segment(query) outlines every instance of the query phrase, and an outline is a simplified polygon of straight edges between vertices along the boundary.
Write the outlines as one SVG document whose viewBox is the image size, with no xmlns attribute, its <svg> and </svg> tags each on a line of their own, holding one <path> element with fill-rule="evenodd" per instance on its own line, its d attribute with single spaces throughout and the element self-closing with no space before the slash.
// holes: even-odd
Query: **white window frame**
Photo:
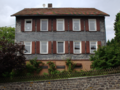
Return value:
<svg viewBox="0 0 120 90">
<path fill-rule="evenodd" d="M 57 41 L 57 54 L 64 54 L 65 52 L 65 41 Z M 58 52 L 58 42 L 63 42 L 63 53 Z"/>
<path fill-rule="evenodd" d="M 40 54 L 48 54 L 48 41 L 40 41 Z M 47 42 L 47 52 L 44 53 L 44 51 L 43 53 L 41 47 L 42 49 L 42 42 Z"/>
<path fill-rule="evenodd" d="M 79 19 L 72 19 L 73 31 L 81 31 L 81 20 Z M 74 20 L 79 20 L 79 30 L 74 30 Z"/>
<path fill-rule="evenodd" d="M 89 21 L 89 31 L 97 31 L 96 20 L 97 19 L 91 19 L 87 20 Z M 95 30 L 90 30 L 90 20 L 95 20 Z"/>
<path fill-rule="evenodd" d="M 81 45 L 81 41 L 73 41 L 73 53 L 76 54 L 81 54 L 82 46 Z M 75 48 L 74 50 L 75 44 L 75 42 L 79 42 L 80 44 L 80 49 L 79 53 L 75 53 Z"/>
<path fill-rule="evenodd" d="M 27 53 L 27 52 L 23 54 L 31 54 L 32 52 L 32 42 L 29 41 L 24 41 L 24 46 L 26 42 L 27 44 L 29 42 L 30 44 L 30 53 Z"/>
<path fill-rule="evenodd" d="M 32 31 L 32 19 L 25 19 L 25 23 L 24 26 L 25 24 L 24 29 L 26 31 L 26 21 L 31 21 L 31 30 L 27 30 L 28 31 Z"/>
<path fill-rule="evenodd" d="M 55 19 L 57 20 L 56 25 L 57 25 L 56 30 L 57 31 L 65 31 L 65 24 L 64 19 Z M 58 20 L 63 20 L 63 30 L 58 30 Z"/>
<path fill-rule="evenodd" d="M 40 31 L 48 31 L 48 19 L 40 19 Z M 47 30 L 42 30 L 42 20 L 47 20 Z"/>
<path fill-rule="evenodd" d="M 95 54 L 91 52 L 91 42 L 96 42 L 96 51 L 98 47 L 98 45 L 97 41 L 90 41 L 90 53 L 93 54 Z"/>
</svg>

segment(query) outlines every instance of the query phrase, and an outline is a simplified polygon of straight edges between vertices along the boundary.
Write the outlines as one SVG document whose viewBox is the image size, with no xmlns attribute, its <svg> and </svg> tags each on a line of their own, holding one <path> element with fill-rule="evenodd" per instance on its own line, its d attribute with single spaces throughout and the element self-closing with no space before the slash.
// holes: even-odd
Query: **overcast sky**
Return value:
<svg viewBox="0 0 120 90">
<path fill-rule="evenodd" d="M 46 6 L 46 8 L 48 3 L 52 3 L 53 5 L 53 7 L 72 7 L 87 8 L 85 7 L 90 8 L 95 8 L 107 13 L 111 16 L 109 17 L 110 16 L 106 16 L 105 23 L 106 21 L 106 28 L 107 36 L 107 40 L 109 39 L 110 41 L 113 37 L 114 39 L 114 27 L 115 17 L 118 12 L 120 12 L 120 0 L 0 0 L 0 27 L 5 26 L 10 26 L 15 27 L 15 17 L 13 17 L 9 16 L 25 8 L 42 8 L 44 3 Z"/>
</svg>

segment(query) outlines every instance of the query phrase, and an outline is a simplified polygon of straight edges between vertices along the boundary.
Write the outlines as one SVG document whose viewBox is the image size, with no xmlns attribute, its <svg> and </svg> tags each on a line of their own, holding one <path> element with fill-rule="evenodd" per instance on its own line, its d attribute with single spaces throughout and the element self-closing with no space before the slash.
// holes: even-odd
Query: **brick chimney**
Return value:
<svg viewBox="0 0 120 90">
<path fill-rule="evenodd" d="M 52 3 L 48 3 L 48 7 L 49 9 L 52 8 Z"/>
</svg>

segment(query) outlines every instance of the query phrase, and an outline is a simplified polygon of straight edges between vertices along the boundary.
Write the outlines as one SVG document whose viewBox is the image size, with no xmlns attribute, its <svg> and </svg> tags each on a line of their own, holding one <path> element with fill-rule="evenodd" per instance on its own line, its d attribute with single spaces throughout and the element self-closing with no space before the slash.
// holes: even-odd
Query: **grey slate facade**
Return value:
<svg viewBox="0 0 120 90">
<path fill-rule="evenodd" d="M 35 30 L 36 28 L 35 32 L 21 32 L 21 21 L 22 17 L 21 19 L 18 15 L 18 17 L 16 17 L 16 23 L 15 38 L 16 42 L 25 41 L 43 41 L 41 40 L 48 41 L 76 41 L 76 40 L 83 41 L 101 41 L 102 46 L 106 45 L 106 35 L 105 24 L 105 20 L 103 16 L 101 16 L 100 23 L 100 31 L 86 31 L 85 28 L 86 28 L 84 25 L 84 31 L 77 32 L 73 31 L 70 31 L 69 28 L 68 28 L 68 31 L 58 32 L 53 31 L 53 21 L 51 25 L 52 31 L 44 32 L 41 31 L 39 32 L 38 33 L 36 24 L 38 22 L 35 22 Z M 32 59 L 37 56 L 38 60 L 63 60 L 69 58 L 71 58 L 73 60 L 78 60 L 82 59 L 87 60 L 89 59 L 89 55 L 91 54 L 81 54 L 77 55 L 73 54 L 53 54 L 53 46 L 52 48 L 51 46 L 52 53 L 50 54 L 43 55 L 41 54 L 36 54 L 24 55 L 26 56 L 26 60 Z M 72 17 L 75 18 L 83 18 L 78 16 L 76 17 Z M 26 17 L 30 19 L 35 18 L 33 17 Z M 68 22 L 68 27 L 69 27 L 69 20 Z M 63 18 L 65 17 L 61 17 L 59 18 Z M 25 16 L 24 19 L 26 18 Z M 58 18 L 60 17 L 55 17 Z M 96 17 L 91 17 L 94 18 Z M 70 45 L 69 48 L 70 50 Z M 86 50 L 86 45 L 85 48 Z M 35 50 L 36 52 L 36 47 Z M 47 17 L 46 18 L 47 20 Z"/>
</svg>

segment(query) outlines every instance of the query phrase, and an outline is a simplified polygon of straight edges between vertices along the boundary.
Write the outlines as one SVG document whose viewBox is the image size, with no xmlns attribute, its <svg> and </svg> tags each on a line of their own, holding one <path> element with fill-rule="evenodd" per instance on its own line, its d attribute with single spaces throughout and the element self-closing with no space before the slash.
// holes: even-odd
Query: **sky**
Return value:
<svg viewBox="0 0 120 90">
<path fill-rule="evenodd" d="M 105 20 L 106 30 L 106 36 L 107 40 L 110 40 L 115 37 L 114 32 L 114 24 L 116 16 L 117 13 L 120 12 L 120 0 L 0 0 L 0 27 L 8 26 L 15 27 L 15 17 L 11 17 L 11 15 L 25 8 L 42 8 L 44 3 L 47 8 L 48 3 L 52 3 L 54 9 L 54 7 L 60 8 L 59 7 L 66 7 L 83 8 L 95 8 L 107 13 L 108 14 L 111 16 L 106 16 Z"/>
</svg>

